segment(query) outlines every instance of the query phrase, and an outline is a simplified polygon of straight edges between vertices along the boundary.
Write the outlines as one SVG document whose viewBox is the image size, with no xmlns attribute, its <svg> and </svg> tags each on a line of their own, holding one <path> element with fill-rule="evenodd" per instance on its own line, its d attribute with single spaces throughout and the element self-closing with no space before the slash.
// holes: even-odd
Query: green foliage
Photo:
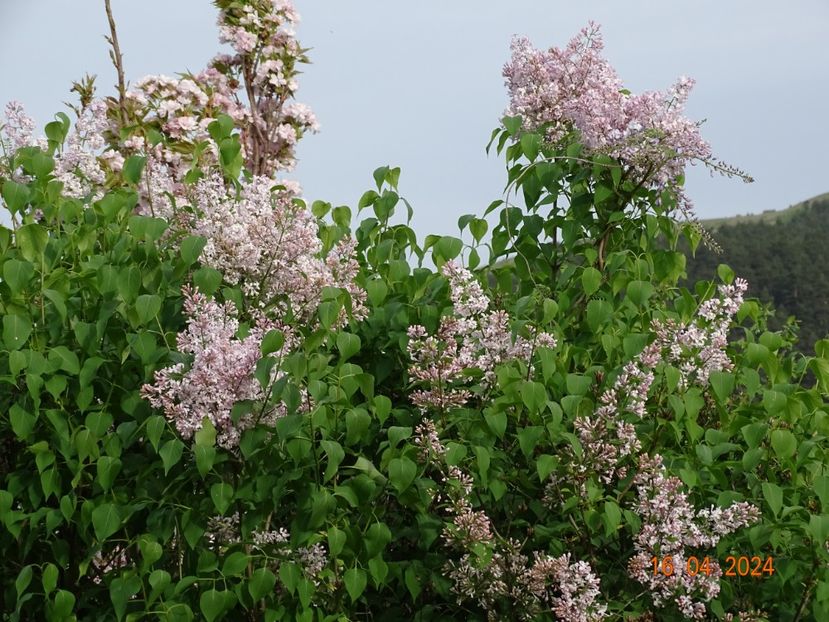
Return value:
<svg viewBox="0 0 829 622">
<path fill-rule="evenodd" d="M 128 594 L 120 599 L 115 576 L 109 587 L 96 576 L 103 568 L 90 572 L 95 560 L 136 543 L 150 522 L 164 533 L 165 489 L 172 482 L 163 478 L 156 446 L 162 435 L 166 443 L 177 442 L 167 424 L 153 432 L 154 445 L 144 444 L 152 414 L 138 392 L 160 363 L 167 361 L 182 321 L 180 311 L 181 286 L 188 277 L 188 266 L 168 245 L 159 243 L 159 231 L 140 224 L 140 217 L 131 216 L 138 197 L 128 188 L 115 188 L 92 205 L 83 205 L 74 199 L 55 199 L 43 191 L 51 181 L 50 168 L 43 166 L 24 191 L 31 208 L 43 210 L 42 223 L 25 222 L 13 232 L 3 231 L 9 241 L 0 260 L 0 308 L 3 324 L 0 370 L 2 412 L 8 414 L 1 424 L 4 449 L 2 469 L 3 527 L 4 575 L 16 580 L 11 593 L 4 588 L 2 610 L 20 616 L 46 606 L 48 620 L 70 619 L 72 612 L 126 608 L 126 600 L 136 594 L 127 588 L 139 579 L 133 574 L 124 577 Z M 39 566 L 21 565 L 23 560 L 52 560 Z M 42 590 L 31 579 L 33 572 L 42 578 Z M 56 585 L 63 588 L 50 597 Z"/>
<path fill-rule="evenodd" d="M 601 591 L 614 621 L 653 611 L 658 620 L 680 619 L 672 605 L 656 610 L 651 597 L 626 571 L 641 526 L 631 474 L 609 483 L 586 478 L 581 489 L 564 464 L 585 451 L 573 429 L 576 418 L 596 412 L 602 394 L 652 339 L 654 320 L 688 321 L 715 289 L 711 281 L 681 288 L 686 256 L 677 248 L 684 229 L 672 219 L 672 199 L 630 182 L 613 160 L 581 158 L 578 142 L 558 151 L 508 118 L 492 139 L 508 161 L 508 193 L 486 211 L 496 216 L 489 239 L 486 214 L 461 218 L 475 244 L 450 236 L 428 236 L 421 246 L 409 224 L 393 224 L 396 210 L 409 205 L 399 193 L 400 169 L 380 167 L 355 211 L 368 214 L 354 226 L 360 285 L 367 293 L 368 316 L 359 320 L 347 314 L 353 302 L 347 292 L 329 288 L 294 352 L 276 363 L 286 337 L 275 329 L 264 336 L 257 378 L 268 385 L 268 364 L 287 372 L 269 388 L 269 399 L 285 408 L 275 425 L 247 428 L 235 450 L 217 445 L 217 429 L 207 420 L 188 442 L 139 393 L 157 370 L 186 359 L 176 348 L 176 334 L 183 329 L 182 286 L 192 282 L 208 295 L 235 302 L 245 322 L 253 318 L 242 289 L 199 261 L 206 240 L 195 236 L 179 239 L 164 220 L 134 214 L 143 162 L 132 160 L 102 198 L 92 202 L 66 198 L 49 190 L 53 178 L 38 149 L 17 154 L 32 179 L 2 184 L 4 201 L 23 221 L 15 230 L 1 230 L 0 463 L 0 606 L 8 620 L 223 620 L 486 620 L 481 603 L 457 598 L 448 571 L 461 557 L 445 537 L 451 525 L 445 494 L 460 482 L 441 476 L 435 457 L 425 458 L 415 430 L 426 419 L 439 426 L 447 465 L 471 476 L 470 504 L 487 514 L 498 535 L 473 547 L 473 563 L 491 563 L 498 541 L 515 540 L 523 551 L 587 561 L 601 579 Z M 829 341 L 818 341 L 814 358 L 790 354 L 791 334 L 769 330 L 761 308 L 752 300 L 742 306 L 728 352 L 734 367 L 715 372 L 706 387 L 682 387 L 678 370 L 662 362 L 656 367 L 645 416 L 634 425 L 645 452 L 662 455 L 670 474 L 680 477 L 695 507 L 722 507 L 742 499 L 761 508 L 761 522 L 727 536 L 708 555 L 724 564 L 728 555 L 773 557 L 776 571 L 761 578 L 725 577 L 710 610 L 718 620 L 728 611 L 757 607 L 774 620 L 825 619 L 829 614 L 829 475 L 827 468 Z M 474 271 L 484 292 L 510 315 L 515 336 L 549 331 L 560 344 L 498 366 L 491 385 L 470 369 L 470 399 L 462 406 L 424 412 L 412 404 L 408 327 L 420 324 L 432 335 L 453 306 L 446 276 L 422 265 L 428 258 L 438 267 L 465 256 L 472 269 L 481 261 L 479 249 L 488 251 L 488 263 Z M 312 207 L 326 252 L 351 231 L 352 209 L 318 202 Z M 210 126 L 224 176 L 237 181 L 242 165 L 234 129 L 222 118 Z M 523 620 L 527 614 L 504 597 L 492 606 L 498 620 Z M 290 539 L 268 548 L 253 535 L 286 527 Z M 221 538 L 216 522 L 239 522 L 234 538 Z M 327 561 L 312 574 L 307 558 L 327 548 Z M 252 412 L 253 404 L 238 402 L 231 416 Z M 554 619 L 551 611 L 538 611 L 536 619 Z"/>
</svg>

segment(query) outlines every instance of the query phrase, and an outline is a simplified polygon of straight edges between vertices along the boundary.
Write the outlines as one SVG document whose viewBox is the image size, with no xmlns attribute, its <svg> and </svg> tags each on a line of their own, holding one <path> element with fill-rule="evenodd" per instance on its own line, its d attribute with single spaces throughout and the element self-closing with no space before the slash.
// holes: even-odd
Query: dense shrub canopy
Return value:
<svg viewBox="0 0 829 622">
<path fill-rule="evenodd" d="M 506 69 L 512 104 L 489 145 L 506 160 L 507 191 L 482 214 L 460 217 L 461 237 L 418 236 L 394 214 L 408 204 L 400 194 L 400 169 L 381 166 L 356 209 L 304 200 L 296 184 L 278 177 L 292 166 L 294 144 L 316 124 L 310 110 L 292 101 L 304 52 L 293 36 L 294 9 L 287 0 L 218 1 L 221 38 L 234 49 L 197 74 L 146 77 L 111 98 L 95 99 L 91 83 L 81 84 L 77 120 L 59 113 L 39 140 L 20 106 L 11 105 L 0 135 L 2 198 L 13 226 L 0 229 L 0 382 L 0 606 L 5 620 L 518 620 L 816 620 L 829 618 L 829 476 L 826 472 L 829 342 L 818 342 L 815 357 L 790 354 L 791 334 L 766 330 L 766 315 L 727 266 L 689 290 L 677 284 L 686 271 L 680 238 L 695 248 L 701 236 L 681 187 L 683 167 L 697 160 L 727 174 L 742 174 L 718 162 L 680 108 L 690 85 L 685 79 L 667 93 L 629 94 L 603 58 L 598 31 L 592 26 L 562 50 L 536 51 L 520 40 Z"/>
</svg>

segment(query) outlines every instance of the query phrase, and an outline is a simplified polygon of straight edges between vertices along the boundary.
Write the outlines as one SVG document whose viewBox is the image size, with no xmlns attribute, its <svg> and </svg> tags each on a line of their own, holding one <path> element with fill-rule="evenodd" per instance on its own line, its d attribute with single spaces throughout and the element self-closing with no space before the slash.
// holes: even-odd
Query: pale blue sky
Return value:
<svg viewBox="0 0 829 622">
<path fill-rule="evenodd" d="M 504 177 L 499 159 L 485 155 L 484 147 L 507 102 L 501 74 L 512 34 L 528 35 L 537 46 L 562 45 L 592 18 L 603 26 L 607 55 L 630 90 L 663 89 L 683 73 L 698 80 L 688 106 L 689 117 L 708 119 L 703 132 L 721 158 L 749 171 L 758 181 L 752 185 L 711 177 L 701 169 L 689 174 L 689 191 L 702 218 L 780 208 L 829 190 L 829 125 L 825 112 L 829 95 L 827 48 L 829 1 L 795 0 L 785 3 L 762 0 L 700 0 L 680 3 L 661 0 L 600 0 L 577 2 L 530 0 L 492 1 L 295 0 L 303 21 L 298 32 L 314 63 L 301 78 L 299 100 L 310 104 L 319 117 L 323 131 L 302 141 L 295 177 L 301 182 L 307 197 L 354 205 L 379 164 L 402 166 L 401 191 L 413 202 L 417 232 L 454 233 L 460 214 L 481 211 L 502 192 Z M 87 71 L 99 75 L 100 92 L 108 92 L 115 78 L 107 57 L 103 0 L 0 0 L 0 104 L 19 98 L 42 125 L 68 98 L 69 83 Z M 214 7 L 208 0 L 113 0 L 129 80 L 148 74 L 200 69 L 217 49 Z"/>
</svg>

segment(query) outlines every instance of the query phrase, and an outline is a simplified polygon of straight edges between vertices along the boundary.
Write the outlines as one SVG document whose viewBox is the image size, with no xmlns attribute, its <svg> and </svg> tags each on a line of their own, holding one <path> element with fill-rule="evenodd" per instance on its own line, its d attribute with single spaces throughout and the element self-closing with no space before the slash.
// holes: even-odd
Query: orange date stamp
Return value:
<svg viewBox="0 0 829 622">
<path fill-rule="evenodd" d="M 726 556 L 722 575 L 728 577 L 750 577 L 761 578 L 765 576 L 769 577 L 775 573 L 773 557 L 749 556 Z M 672 556 L 659 557 L 655 556 L 650 559 L 653 566 L 653 575 L 671 576 L 678 573 L 683 573 L 690 576 L 701 574 L 708 576 L 714 572 L 711 559 L 707 556 L 700 559 L 695 556 L 691 556 L 686 559 L 683 567 L 677 567 Z"/>
</svg>

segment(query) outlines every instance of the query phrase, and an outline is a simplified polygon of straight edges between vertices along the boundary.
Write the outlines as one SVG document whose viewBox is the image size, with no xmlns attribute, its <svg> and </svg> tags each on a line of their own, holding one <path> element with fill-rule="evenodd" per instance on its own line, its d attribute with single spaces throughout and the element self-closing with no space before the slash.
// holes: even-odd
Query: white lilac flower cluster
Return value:
<svg viewBox="0 0 829 622">
<path fill-rule="evenodd" d="M 548 140 L 556 145 L 575 131 L 588 154 L 607 155 L 623 163 L 631 180 L 648 188 L 667 188 L 675 192 L 679 206 L 687 216 L 692 217 L 692 206 L 682 191 L 680 180 L 686 165 L 701 162 L 713 171 L 751 181 L 744 173 L 713 158 L 710 146 L 700 135 L 699 125 L 684 116 L 683 109 L 694 81 L 683 76 L 667 91 L 632 94 L 625 89 L 615 70 L 602 55 L 603 43 L 598 26 L 591 23 L 563 49 L 538 50 L 525 38 L 515 38 L 512 43 L 512 56 L 503 71 L 510 98 L 507 115 L 521 115 L 525 129 L 534 130 L 544 126 Z"/>
<path fill-rule="evenodd" d="M 409 340 L 408 351 L 412 361 L 409 370 L 412 380 L 426 384 L 429 388 L 415 391 L 412 395 L 412 401 L 425 410 L 431 408 L 440 410 L 463 405 L 473 396 L 469 388 L 474 379 L 468 370 L 477 370 L 482 374 L 480 382 L 485 389 L 491 387 L 495 380 L 495 370 L 499 365 L 512 360 L 524 360 L 529 365 L 534 349 L 538 347 L 555 348 L 556 339 L 550 333 L 539 333 L 529 340 L 519 335 L 513 338 L 507 313 L 502 310 L 489 310 L 490 302 L 471 272 L 450 261 L 443 265 L 441 272 L 448 279 L 453 307 L 452 312 L 442 317 L 436 335 L 428 335 L 424 326 L 412 325 L 408 330 Z"/>
</svg>

